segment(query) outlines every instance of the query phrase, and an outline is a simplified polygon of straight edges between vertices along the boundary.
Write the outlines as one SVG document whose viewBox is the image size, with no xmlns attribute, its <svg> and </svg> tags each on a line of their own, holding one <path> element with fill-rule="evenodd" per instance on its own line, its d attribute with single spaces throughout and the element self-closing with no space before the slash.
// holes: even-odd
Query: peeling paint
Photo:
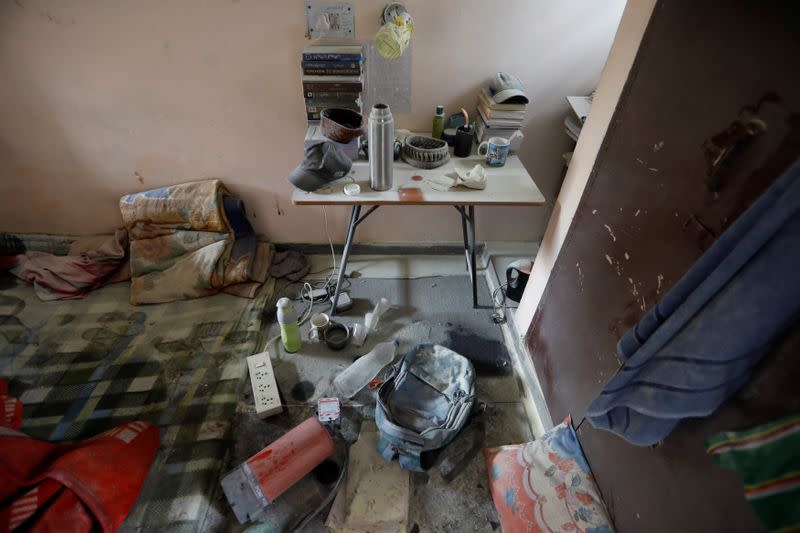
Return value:
<svg viewBox="0 0 800 533">
<path fill-rule="evenodd" d="M 636 158 L 636 160 L 639 164 L 643 165 L 645 164 L 644 161 L 639 158 Z"/>
<path fill-rule="evenodd" d="M 605 254 L 605 258 L 608 263 L 613 267 L 614 267 L 616 272 L 618 276 L 621 276 L 623 270 L 619 261 L 615 261 L 612 257 L 607 254 Z"/>
<path fill-rule="evenodd" d="M 612 229 L 608 224 L 604 224 L 604 225 L 608 232 L 613 242 L 616 242 L 616 237 Z"/>
<path fill-rule="evenodd" d="M 659 170 L 658 168 L 650 167 L 647 169 L 653 172 L 658 172 Z"/>
<path fill-rule="evenodd" d="M 662 140 L 653 145 L 653 152 L 656 152 L 660 150 L 664 145 L 664 141 Z"/>
<path fill-rule="evenodd" d="M 636 284 L 633 279 L 629 277 L 628 280 L 631 285 L 631 294 L 634 296 L 638 296 L 639 294 L 638 288 L 637 288 Z"/>
<path fill-rule="evenodd" d="M 664 279 L 664 277 L 660 272 L 657 277 L 657 288 L 656 290 L 657 294 L 661 294 L 660 293 Z"/>
<path fill-rule="evenodd" d="M 582 270 L 580 266 L 580 262 L 577 262 L 576 265 L 578 276 L 579 287 L 580 287 L 582 293 L 583 287 L 583 282 L 584 276 Z"/>
<path fill-rule="evenodd" d="M 596 215 L 597 214 L 597 210 L 595 209 L 593 209 L 592 212 L 593 215 Z"/>
<path fill-rule="evenodd" d="M 644 295 L 642 295 L 641 298 L 640 308 L 642 311 L 646 311 L 647 309 L 647 308 Z"/>
<path fill-rule="evenodd" d="M 637 209 L 635 213 L 634 212 L 634 217 L 636 217 L 640 214 L 641 210 L 642 209 Z"/>
<path fill-rule="evenodd" d="M 628 253 L 626 252 L 625 251 L 624 256 L 626 260 L 630 260 L 630 257 Z"/>
</svg>

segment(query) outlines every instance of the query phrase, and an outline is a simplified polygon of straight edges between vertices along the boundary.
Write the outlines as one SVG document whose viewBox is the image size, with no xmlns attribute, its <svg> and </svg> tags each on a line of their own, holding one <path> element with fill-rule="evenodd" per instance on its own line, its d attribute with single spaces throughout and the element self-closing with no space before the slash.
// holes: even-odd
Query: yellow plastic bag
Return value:
<svg viewBox="0 0 800 533">
<path fill-rule="evenodd" d="M 376 47 L 380 55 L 387 60 L 394 60 L 399 58 L 407 48 L 410 42 L 413 30 L 413 24 L 408 22 L 401 16 L 397 16 L 393 21 L 382 26 L 378 31 L 375 38 Z"/>
</svg>

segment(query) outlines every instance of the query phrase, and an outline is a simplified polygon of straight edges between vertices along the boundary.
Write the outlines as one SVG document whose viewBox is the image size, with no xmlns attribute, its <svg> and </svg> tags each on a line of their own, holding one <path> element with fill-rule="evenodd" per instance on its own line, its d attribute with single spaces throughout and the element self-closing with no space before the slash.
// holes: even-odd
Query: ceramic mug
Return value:
<svg viewBox="0 0 800 533">
<path fill-rule="evenodd" d="M 456 135 L 454 143 L 454 150 L 453 154 L 457 157 L 467 157 L 471 154 L 473 140 L 474 136 L 472 127 L 468 126 L 459 126 L 456 131 Z"/>
<path fill-rule="evenodd" d="M 509 152 L 510 143 L 507 139 L 500 137 L 492 137 L 488 140 L 481 143 L 478 148 L 478 153 L 483 156 L 485 151 L 485 158 L 486 162 L 489 166 L 500 167 L 504 166 Z"/>
<path fill-rule="evenodd" d="M 330 323 L 330 317 L 324 313 L 319 313 L 313 315 L 310 319 L 311 328 L 308 332 L 308 338 L 311 340 L 320 341 L 324 341 L 324 331 Z"/>
</svg>

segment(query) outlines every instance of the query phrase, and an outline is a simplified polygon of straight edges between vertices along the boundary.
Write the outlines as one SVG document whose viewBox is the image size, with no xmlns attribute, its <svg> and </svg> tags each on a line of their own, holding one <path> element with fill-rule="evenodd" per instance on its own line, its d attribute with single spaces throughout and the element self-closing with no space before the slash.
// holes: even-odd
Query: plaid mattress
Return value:
<svg viewBox="0 0 800 533">
<path fill-rule="evenodd" d="M 129 304 L 130 283 L 121 283 L 96 290 L 84 300 L 41 302 L 31 288 L 2 277 L 5 286 L 0 289 L 0 375 L 8 380 L 10 393 L 23 401 L 23 431 L 34 438 L 58 441 L 87 438 L 126 421 L 140 419 L 159 425 L 162 445 L 140 495 L 122 531 L 197 531 L 204 521 L 212 492 L 218 483 L 222 461 L 230 443 L 230 426 L 247 372 L 245 357 L 257 352 L 262 344 L 262 317 L 265 306 L 271 302 L 275 282 L 267 282 L 253 300 L 222 294 L 196 300 L 135 307 Z"/>
</svg>

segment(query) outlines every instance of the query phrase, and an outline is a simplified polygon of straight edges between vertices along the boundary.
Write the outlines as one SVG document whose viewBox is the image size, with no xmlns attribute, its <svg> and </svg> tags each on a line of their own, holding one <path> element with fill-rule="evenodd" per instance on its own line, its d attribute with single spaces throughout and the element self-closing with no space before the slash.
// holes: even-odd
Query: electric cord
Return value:
<svg viewBox="0 0 800 533">
<path fill-rule="evenodd" d="M 301 518 L 291 529 L 292 533 L 298 533 L 304 529 L 314 517 L 318 515 L 324 508 L 332 502 L 339 490 L 341 490 L 342 483 L 345 477 L 349 461 L 349 446 L 344 442 L 344 460 L 338 477 L 334 485 L 318 507 Z"/>
<path fill-rule="evenodd" d="M 327 213 L 325 205 L 322 206 L 325 226 L 325 233 L 328 240 L 332 258 L 332 269 L 330 274 L 326 281 L 326 285 L 329 285 L 332 281 L 336 273 L 336 258 L 335 253 L 330 234 Z"/>
<path fill-rule="evenodd" d="M 506 290 L 509 284 L 505 283 L 495 289 L 492 294 L 492 301 L 494 308 L 494 312 L 492 316 L 493 321 L 498 324 L 502 324 L 506 322 L 506 316 L 505 309 L 517 309 L 518 306 L 510 306 L 506 305 Z M 502 299 L 498 301 L 498 291 L 502 297 Z"/>
<path fill-rule="evenodd" d="M 323 213 L 325 234 L 327 238 L 331 254 L 332 266 L 311 274 L 315 274 L 331 270 L 326 279 L 311 283 L 307 281 L 302 281 L 302 286 L 298 294 L 291 299 L 306 304 L 304 309 L 298 316 L 298 326 L 301 326 L 310 319 L 315 305 L 322 302 L 330 301 L 335 291 L 336 281 L 337 267 L 335 251 L 330 233 L 329 225 L 326 208 L 322 205 Z M 352 285 L 348 277 L 343 278 L 342 289 L 347 289 Z M 312 293 L 316 289 L 323 289 L 326 293 L 315 298 Z M 281 337 L 277 336 L 266 342 L 265 350 L 268 350 L 270 345 Z"/>
</svg>

